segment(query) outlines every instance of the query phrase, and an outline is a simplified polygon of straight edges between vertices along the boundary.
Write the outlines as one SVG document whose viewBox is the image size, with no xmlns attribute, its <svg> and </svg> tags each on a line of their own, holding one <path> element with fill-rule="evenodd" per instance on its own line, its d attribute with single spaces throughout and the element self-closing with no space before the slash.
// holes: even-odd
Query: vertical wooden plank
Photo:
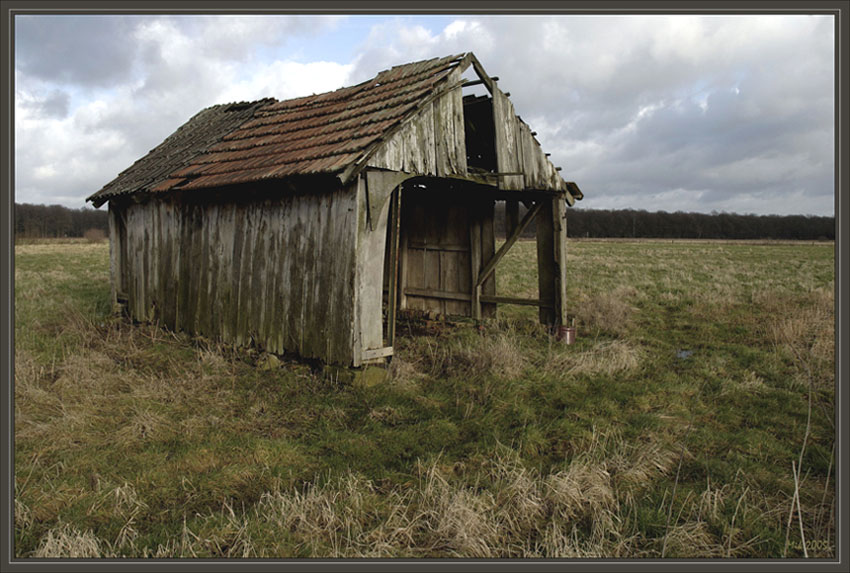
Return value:
<svg viewBox="0 0 850 573">
<path fill-rule="evenodd" d="M 171 200 L 163 203 L 162 217 L 164 225 L 164 232 L 166 247 L 161 255 L 167 268 L 163 274 L 163 280 L 164 296 L 170 301 L 165 306 L 163 315 L 166 324 L 171 328 L 179 328 L 179 313 L 182 309 L 182 303 L 180 293 L 180 275 L 182 226 L 180 218 L 181 210 Z"/>
<path fill-rule="evenodd" d="M 132 204 L 129 204 L 124 208 L 127 243 L 126 251 L 127 255 L 125 264 L 127 276 L 126 284 L 128 297 L 128 311 L 134 318 L 138 317 L 137 310 L 137 290 L 136 279 L 137 281 L 136 264 L 137 238 L 133 230 L 133 223 L 134 217 Z"/>
<path fill-rule="evenodd" d="M 444 95 L 433 102 L 434 113 L 433 114 L 433 128 L 435 143 L 435 168 L 437 176 L 443 177 L 450 173 L 449 155 L 447 141 L 447 130 L 446 121 L 448 96 Z"/>
<path fill-rule="evenodd" d="M 552 201 L 541 197 L 543 204 L 536 219 L 537 237 L 538 287 L 540 300 L 551 307 L 539 307 L 539 319 L 542 324 L 553 325 L 555 320 L 555 315 L 553 310 L 555 303 L 555 280 L 556 272 L 554 258 L 554 239 Z"/>
<path fill-rule="evenodd" d="M 178 283 L 181 295 L 181 304 L 179 320 L 180 324 L 179 329 L 185 331 L 190 331 L 192 324 L 192 281 L 194 261 L 192 259 L 193 235 L 193 225 L 194 210 L 192 204 L 179 204 L 181 225 L 181 234 L 179 246 L 181 261 Z"/>
<path fill-rule="evenodd" d="M 146 284 L 146 293 L 148 312 L 148 320 L 157 322 L 161 322 L 159 287 L 158 276 L 159 258 L 158 245 L 161 234 L 159 231 L 159 218 L 160 207 L 157 202 L 147 202 L 144 206 L 147 219 L 146 228 L 150 231 L 149 236 L 149 240 L 147 248 L 150 265 L 148 269 L 148 273 L 145 278 Z"/>
<path fill-rule="evenodd" d="M 116 207 L 111 200 L 108 204 L 108 217 L 110 269 L 110 298 L 113 311 L 116 307 L 117 301 L 117 292 L 122 291 L 121 284 L 121 275 L 120 271 L 121 267 L 120 257 L 121 249 L 121 239 L 119 231 L 119 215 Z"/>
<path fill-rule="evenodd" d="M 424 288 L 435 290 L 439 290 L 441 273 L 440 262 L 440 252 L 433 246 L 424 251 L 424 267 L 423 272 L 425 280 Z M 425 309 L 434 312 L 439 313 L 443 312 L 443 308 L 442 301 L 438 299 L 425 298 Z"/>
<path fill-rule="evenodd" d="M 243 209 L 238 205 L 230 205 L 230 213 L 233 237 L 232 246 L 232 254 L 228 271 L 231 288 L 231 298 L 225 324 L 225 330 L 230 341 L 238 345 L 241 343 L 238 328 L 238 317 L 239 301 L 241 294 L 241 267 L 244 236 L 244 218 Z"/>
<path fill-rule="evenodd" d="M 496 88 L 493 94 L 493 104 L 497 162 L 498 172 L 512 173 L 521 171 L 517 146 L 517 121 L 512 104 L 502 91 Z M 523 176 L 502 176 L 500 180 L 499 189 L 519 190 L 523 188 Z"/>
<path fill-rule="evenodd" d="M 495 253 L 494 203 L 488 200 L 481 203 L 479 208 L 481 225 L 481 265 L 492 259 Z M 486 281 L 480 286 L 480 294 L 496 295 L 496 280 L 494 271 Z M 492 303 L 481 304 L 482 316 L 490 318 L 496 316 L 496 305 Z"/>
<path fill-rule="evenodd" d="M 210 236 L 212 223 L 211 214 L 213 210 L 211 206 L 205 204 L 201 211 L 201 227 L 198 232 L 200 233 L 200 246 L 199 255 L 196 263 L 199 275 L 198 279 L 197 294 L 198 299 L 196 311 L 197 334 L 206 335 L 209 331 L 209 290 Z"/>
<path fill-rule="evenodd" d="M 566 205 L 563 197 L 559 196 L 552 198 L 554 259 L 555 267 L 555 302 L 554 317 L 556 325 L 567 325 L 566 284 L 566 240 L 567 236 L 566 217 Z"/>
<path fill-rule="evenodd" d="M 464 113 L 462 99 L 462 89 L 459 87 L 449 93 L 451 103 L 453 136 L 454 173 L 461 174 L 466 174 L 468 169 L 467 164 Z M 452 77 L 450 81 L 454 83 L 460 80 L 461 72 L 459 68 L 451 73 Z"/>
<path fill-rule="evenodd" d="M 262 309 L 263 315 L 261 333 L 266 349 L 271 352 L 276 352 L 276 334 L 272 331 L 274 330 L 272 318 L 274 311 L 274 295 L 277 278 L 275 268 L 277 257 L 277 238 L 273 231 L 273 218 L 274 204 L 269 200 L 264 211 L 264 225 L 266 229 L 265 235 L 267 248 L 265 256 L 265 274 L 263 278 Z"/>
<path fill-rule="evenodd" d="M 245 219 L 243 248 L 240 273 L 240 285 L 238 331 L 238 344 L 248 346 L 252 339 L 252 323 L 254 298 L 253 293 L 253 265 L 255 257 L 256 237 L 257 233 L 256 210 L 255 204 L 249 203 L 244 206 L 244 215 Z"/>
<path fill-rule="evenodd" d="M 284 338 L 285 328 L 283 306 L 284 302 L 282 292 L 286 278 L 283 274 L 284 263 L 286 259 L 286 240 L 283 230 L 284 226 L 280 203 L 276 201 L 270 215 L 276 248 L 276 254 L 274 258 L 272 291 L 270 298 L 270 304 L 272 308 L 270 320 L 275 352 L 284 353 Z"/>
<path fill-rule="evenodd" d="M 408 286 L 412 288 L 425 288 L 424 268 L 425 262 L 424 251 L 418 248 L 414 249 L 410 248 L 408 252 L 408 262 L 409 264 L 407 273 L 408 279 Z M 409 308 L 416 310 L 425 310 L 426 308 L 424 299 L 415 296 L 408 298 Z"/>
<path fill-rule="evenodd" d="M 399 280 L 398 297 L 399 295 L 398 308 L 403 309 L 408 308 L 408 303 L 405 291 L 408 285 L 408 271 L 409 267 L 408 254 L 408 238 L 409 234 L 406 228 L 408 220 L 404 218 L 405 210 L 401 210 L 402 215 L 400 219 L 400 235 L 399 258 L 399 271 L 398 269 Z"/>
<path fill-rule="evenodd" d="M 202 268 L 203 264 L 202 256 L 205 224 L 205 205 L 193 205 L 191 213 L 191 261 L 189 267 L 189 303 L 187 329 L 192 334 L 198 334 L 199 316 L 199 307 L 203 274 Z"/>
<path fill-rule="evenodd" d="M 209 207 L 210 212 L 209 249 L 207 256 L 209 260 L 208 264 L 207 307 L 207 336 L 218 338 L 221 334 L 221 327 L 218 319 L 221 313 L 222 300 L 219 296 L 219 287 L 218 283 L 223 255 L 223 250 L 221 234 L 222 214 L 222 209 L 220 205 L 213 205 Z"/>
<path fill-rule="evenodd" d="M 422 113 L 423 117 L 421 123 L 422 135 L 423 172 L 430 175 L 437 175 L 437 170 L 436 165 L 437 161 L 436 156 L 436 143 L 434 129 L 435 125 L 434 118 L 434 102 L 430 102 L 424 109 Z"/>
<path fill-rule="evenodd" d="M 255 233 L 252 252 L 251 310 L 249 320 L 249 329 L 255 341 L 265 348 L 266 331 L 265 326 L 265 293 L 266 281 L 270 279 L 267 272 L 268 254 L 266 216 L 268 209 L 268 203 L 264 201 L 252 205 L 255 212 L 254 221 Z"/>
<path fill-rule="evenodd" d="M 477 278 L 479 274 L 482 262 L 481 227 L 480 215 L 477 209 L 473 206 L 469 212 L 470 253 L 471 293 L 472 298 L 471 305 L 471 309 L 472 317 L 476 320 L 480 320 L 482 315 L 481 302 L 480 304 L 481 287 L 477 285 Z"/>
<path fill-rule="evenodd" d="M 130 259 L 130 247 L 127 234 L 127 224 L 126 219 L 128 206 L 119 204 L 119 209 L 115 212 L 118 216 L 120 245 L 120 265 L 118 268 L 120 279 L 120 284 L 124 293 L 129 295 L 128 291 L 131 279 L 129 263 Z M 128 310 L 130 308 L 128 303 Z"/>
<path fill-rule="evenodd" d="M 142 209 L 144 220 L 144 227 L 142 233 L 144 237 L 143 250 L 142 256 L 143 262 L 142 287 L 142 297 L 143 315 L 146 320 L 153 319 L 151 310 L 152 292 L 150 281 L 151 275 L 151 232 L 152 234 L 150 211 L 151 213 L 151 203 L 146 203 Z"/>
<path fill-rule="evenodd" d="M 329 193 L 323 193 L 311 200 L 316 211 L 312 227 L 316 230 L 311 235 L 311 243 L 308 248 L 313 254 L 311 265 L 311 276 L 307 290 L 305 327 L 307 336 L 306 351 L 312 357 L 322 357 L 326 354 L 325 347 L 329 339 L 333 339 L 337 333 L 330 326 L 335 318 L 328 314 L 329 307 L 335 304 L 338 294 L 334 279 L 335 273 L 332 257 L 328 253 L 342 250 L 333 231 L 333 224 L 331 212 L 335 196 Z"/>
<path fill-rule="evenodd" d="M 353 303 L 355 299 L 354 287 L 356 274 L 356 251 L 354 247 L 357 230 L 356 195 L 349 189 L 340 189 L 336 192 L 334 202 L 330 213 L 335 244 L 341 245 L 334 262 L 336 291 L 335 304 L 328 310 L 334 318 L 335 331 L 332 340 L 334 347 L 328 350 L 329 357 L 337 363 L 350 364 L 354 363 L 355 313 Z"/>
<path fill-rule="evenodd" d="M 436 153 L 436 172 L 439 177 L 454 174 L 462 174 L 466 172 L 466 151 L 461 88 L 457 88 L 445 94 L 434 102 L 434 134 Z M 456 83 L 460 77 L 460 73 L 458 69 L 451 73 L 447 83 Z"/>
</svg>

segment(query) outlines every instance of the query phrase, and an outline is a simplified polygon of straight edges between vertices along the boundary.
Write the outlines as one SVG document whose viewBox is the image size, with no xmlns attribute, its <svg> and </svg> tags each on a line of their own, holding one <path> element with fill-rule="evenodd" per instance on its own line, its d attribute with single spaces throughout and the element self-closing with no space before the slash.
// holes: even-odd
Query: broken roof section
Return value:
<svg viewBox="0 0 850 573">
<path fill-rule="evenodd" d="M 341 179 L 348 180 L 365 165 L 365 161 L 404 123 L 419 112 L 423 106 L 462 84 L 453 70 L 473 65 L 491 89 L 493 85 L 472 53 L 468 53 L 396 66 L 363 83 L 330 92 L 283 101 L 271 99 L 213 106 L 200 112 L 153 150 L 88 199 L 97 207 L 116 195 L 138 192 L 161 192 L 219 187 L 229 185 L 282 179 L 290 176 L 326 173 L 339 175 Z M 574 183 L 565 185 L 572 198 L 582 198 L 578 187 Z"/>
</svg>

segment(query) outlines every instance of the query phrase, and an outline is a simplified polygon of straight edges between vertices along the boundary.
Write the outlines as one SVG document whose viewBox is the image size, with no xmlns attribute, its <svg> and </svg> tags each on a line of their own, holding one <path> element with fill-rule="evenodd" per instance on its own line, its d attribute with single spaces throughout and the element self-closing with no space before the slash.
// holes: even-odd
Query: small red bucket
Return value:
<svg viewBox="0 0 850 573">
<path fill-rule="evenodd" d="M 566 344 L 572 344 L 575 342 L 576 334 L 576 328 L 562 325 L 558 327 L 556 335 L 556 339 L 565 343 Z"/>
</svg>

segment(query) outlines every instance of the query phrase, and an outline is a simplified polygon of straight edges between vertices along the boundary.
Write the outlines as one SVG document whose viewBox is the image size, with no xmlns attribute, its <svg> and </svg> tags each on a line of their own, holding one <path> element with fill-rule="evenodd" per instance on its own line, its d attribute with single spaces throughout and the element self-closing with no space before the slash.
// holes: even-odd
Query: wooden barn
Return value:
<svg viewBox="0 0 850 573">
<path fill-rule="evenodd" d="M 539 307 L 541 322 L 557 327 L 566 323 L 566 206 L 583 197 L 576 184 L 564 181 L 493 76 L 489 77 L 472 53 L 395 66 L 356 86 L 285 101 L 271 99 L 213 106 L 200 112 L 150 152 L 89 198 L 96 207 L 109 203 L 112 298 L 134 318 L 241 346 L 254 344 L 267 351 L 352 366 L 381 361 L 392 355 L 397 309 L 420 309 L 479 318 L 493 315 L 498 304 L 531 304 Z M 498 262 L 532 220 L 536 220 L 539 298 L 524 300 L 496 294 L 494 273 Z M 507 242 L 497 252 L 493 209 L 496 201 L 506 201 Z M 520 220 L 520 202 L 528 209 Z"/>
</svg>

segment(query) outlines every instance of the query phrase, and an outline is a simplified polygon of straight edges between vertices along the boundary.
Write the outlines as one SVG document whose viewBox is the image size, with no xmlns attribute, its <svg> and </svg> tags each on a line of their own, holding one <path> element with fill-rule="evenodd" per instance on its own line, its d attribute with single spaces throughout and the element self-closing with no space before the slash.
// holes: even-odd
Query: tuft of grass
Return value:
<svg viewBox="0 0 850 573">
<path fill-rule="evenodd" d="M 67 523 L 47 531 L 33 555 L 37 558 L 99 558 L 105 556 L 103 542 L 99 539 L 89 530 L 81 532 Z"/>
<path fill-rule="evenodd" d="M 578 301 L 575 313 L 579 327 L 590 333 L 602 333 L 617 336 L 624 336 L 632 327 L 632 320 L 633 308 L 629 302 L 637 293 L 636 288 L 629 286 L 618 286 L 613 291 L 596 293 Z"/>
</svg>

